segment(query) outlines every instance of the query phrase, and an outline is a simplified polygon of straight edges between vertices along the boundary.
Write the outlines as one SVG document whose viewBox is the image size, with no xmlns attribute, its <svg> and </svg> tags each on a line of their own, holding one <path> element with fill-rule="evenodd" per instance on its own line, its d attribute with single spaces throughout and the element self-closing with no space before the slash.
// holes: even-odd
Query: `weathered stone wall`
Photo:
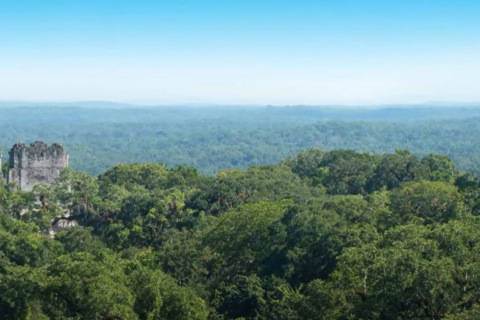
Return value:
<svg viewBox="0 0 480 320">
<path fill-rule="evenodd" d="M 64 148 L 59 144 L 54 143 L 50 147 L 43 142 L 37 141 L 27 146 L 22 143 L 18 143 L 13 146 L 9 153 L 9 163 L 8 182 L 16 181 L 21 190 L 31 190 L 36 185 L 42 183 L 47 184 L 52 183 L 55 179 L 59 177 L 61 171 L 68 166 L 68 154 Z"/>
</svg>

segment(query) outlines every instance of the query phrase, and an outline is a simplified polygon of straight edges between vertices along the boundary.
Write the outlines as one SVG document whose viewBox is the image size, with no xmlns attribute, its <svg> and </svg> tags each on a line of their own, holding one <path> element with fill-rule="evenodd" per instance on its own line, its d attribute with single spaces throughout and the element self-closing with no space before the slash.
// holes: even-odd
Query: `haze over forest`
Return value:
<svg viewBox="0 0 480 320">
<path fill-rule="evenodd" d="M 50 106 L 37 106 L 15 107 L 3 106 L 0 121 L 3 133 L 0 140 L 4 156 L 13 143 L 40 140 L 48 142 L 59 142 L 65 145 L 71 154 L 70 164 L 72 168 L 96 175 L 118 163 L 139 162 L 162 162 L 169 166 L 183 165 L 194 166 L 204 174 L 213 175 L 222 169 L 241 168 L 263 164 L 275 164 L 284 158 L 310 148 L 317 148 L 325 150 L 350 149 L 372 153 L 393 152 L 397 149 L 408 149 L 420 157 L 432 152 L 448 155 L 460 169 L 476 173 L 480 166 L 479 127 L 480 108 L 472 106 L 462 106 L 414 105 L 367 108 L 352 107 L 348 108 L 295 106 L 291 107 L 180 107 L 145 107 L 111 103 L 89 102 Z"/>
<path fill-rule="evenodd" d="M 480 0 L 397 0 L 319 1 L 259 0 L 150 0 L 54 1 L 0 1 L 0 146 L 2 157 L 0 176 L 0 318 L 11 320 L 354 320 L 478 320 L 480 315 Z"/>
</svg>

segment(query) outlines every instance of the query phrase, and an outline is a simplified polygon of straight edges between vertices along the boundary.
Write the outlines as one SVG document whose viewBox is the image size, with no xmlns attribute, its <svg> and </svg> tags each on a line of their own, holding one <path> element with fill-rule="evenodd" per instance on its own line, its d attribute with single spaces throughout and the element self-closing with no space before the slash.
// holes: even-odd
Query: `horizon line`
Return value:
<svg viewBox="0 0 480 320">
<path fill-rule="evenodd" d="M 369 103 L 361 102 L 329 102 L 307 103 L 257 103 L 225 102 L 227 103 L 219 102 L 150 102 L 111 100 L 75 100 L 77 99 L 67 100 L 29 99 L 25 100 L 21 99 L 0 99 L 0 104 L 13 104 L 9 107 L 22 107 L 22 105 L 14 106 L 14 104 L 55 104 L 59 105 L 66 104 L 70 105 L 79 104 L 107 104 L 120 106 L 120 105 L 136 107 L 333 107 L 390 107 L 413 106 L 459 107 L 460 106 L 466 107 L 471 106 L 480 106 L 480 101 L 449 101 L 439 100 L 415 102 L 407 102 L 403 101 L 393 102 L 373 102 Z"/>
</svg>

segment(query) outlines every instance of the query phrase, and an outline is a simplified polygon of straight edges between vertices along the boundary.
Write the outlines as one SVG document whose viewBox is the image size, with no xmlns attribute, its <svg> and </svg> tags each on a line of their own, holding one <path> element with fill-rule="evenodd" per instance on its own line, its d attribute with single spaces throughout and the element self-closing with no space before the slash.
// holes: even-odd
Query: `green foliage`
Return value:
<svg viewBox="0 0 480 320">
<path fill-rule="evenodd" d="M 403 217 L 413 216 L 429 222 L 433 220 L 438 221 L 445 221 L 456 216 L 461 215 L 463 210 L 461 196 L 456 187 L 442 182 L 418 181 L 420 182 L 411 182 L 404 185 L 400 188 L 391 193 L 391 210 Z"/>
<path fill-rule="evenodd" d="M 313 177 L 323 159 L 324 153 L 322 150 L 316 149 L 311 149 L 301 152 L 295 156 L 282 161 L 281 164 L 290 167 L 293 172 L 303 178 L 306 177 Z"/>
<path fill-rule="evenodd" d="M 178 286 L 173 279 L 159 271 L 151 270 L 141 266 L 136 266 L 130 275 L 130 282 L 133 290 L 136 294 L 136 298 L 134 308 L 140 319 L 157 320 L 165 319 L 200 320 L 207 319 L 208 313 L 208 309 L 204 301 L 196 295 L 194 291 L 188 288 Z"/>
<path fill-rule="evenodd" d="M 195 107 L 129 108 L 119 109 L 35 106 L 35 107 L 2 108 L 0 143 L 5 159 L 10 146 L 19 141 L 28 143 L 37 140 L 62 143 L 70 153 L 70 164 L 73 169 L 97 175 L 119 163 L 162 162 L 169 166 L 193 166 L 206 175 L 213 175 L 224 169 L 244 169 L 255 165 L 274 164 L 307 149 L 319 148 L 323 150 L 346 149 L 378 154 L 391 153 L 398 149 L 407 149 L 419 157 L 434 153 L 448 155 L 459 169 L 478 172 L 480 162 L 478 158 L 479 150 L 480 123 L 478 119 L 480 112 L 478 108 L 453 108 L 429 106 L 402 108 L 387 107 L 378 109 L 311 107 L 261 107 L 253 108 L 231 107 Z M 300 161 L 295 172 L 301 175 L 309 175 L 312 168 L 310 160 L 316 158 L 313 154 Z"/>
<path fill-rule="evenodd" d="M 261 273 L 266 261 L 274 259 L 282 250 L 285 242 L 286 233 L 285 228 L 281 221 L 287 207 L 293 204 L 290 200 L 275 202 L 262 202 L 247 205 L 237 210 L 231 210 L 220 217 L 218 223 L 214 224 L 206 233 L 203 243 L 212 251 L 211 264 L 213 265 L 216 276 L 229 277 L 241 274 Z"/>
<path fill-rule="evenodd" d="M 1 171 L 3 175 L 3 177 L 8 177 L 8 175 L 9 163 L 7 162 L 3 162 L 1 166 Z"/>
<path fill-rule="evenodd" d="M 218 288 L 214 293 L 214 297 L 212 304 L 215 306 L 219 313 L 230 319 L 237 319 L 254 318 L 257 312 L 266 305 L 264 294 L 260 278 L 254 275 L 252 276 L 239 276 L 235 276 L 229 283 L 221 283 Z"/>
<path fill-rule="evenodd" d="M 319 194 L 319 190 L 311 188 L 287 167 L 270 165 L 254 167 L 244 171 L 234 170 L 223 171 L 219 172 L 215 178 L 207 188 L 203 188 L 189 199 L 188 205 L 196 210 L 203 211 L 208 214 L 217 215 L 224 212 L 229 209 L 238 207 L 245 204 L 258 202 L 264 200 L 270 200 L 293 199 L 297 201 L 302 201 L 316 194 Z"/>
<path fill-rule="evenodd" d="M 117 261 L 110 256 L 95 257 L 87 253 L 75 253 L 68 256 L 62 256 L 55 260 L 46 268 L 42 285 L 42 297 L 44 308 L 44 312 L 53 318 L 59 318 L 67 316 L 78 317 L 85 319 L 97 319 L 114 318 L 133 319 L 137 318 L 133 310 L 134 294 L 127 288 L 127 278 L 122 269 L 122 264 Z"/>
<path fill-rule="evenodd" d="M 451 160 L 447 156 L 443 155 L 434 154 L 430 154 L 422 159 L 422 163 L 427 164 L 430 170 L 430 181 L 440 181 L 448 183 L 453 183 L 457 175 L 456 171 L 455 166 Z"/>
<path fill-rule="evenodd" d="M 196 319 L 201 320 L 258 319 L 477 319 L 480 308 L 480 188 L 478 180 L 471 174 L 458 171 L 447 157 L 435 154 L 420 158 L 403 149 L 391 154 L 376 155 L 349 150 L 325 151 L 311 149 L 276 165 L 255 166 L 245 170 L 222 170 L 213 177 L 203 177 L 193 168 L 150 163 L 118 164 L 97 177 L 67 169 L 53 185 L 35 187 L 34 192 L 21 192 L 14 185 L 0 186 L 0 313 L 4 319 L 106 319 Z M 50 236 L 51 226 L 59 221 L 76 221 L 80 225 Z"/>
<path fill-rule="evenodd" d="M 422 164 L 417 157 L 413 155 L 407 150 L 396 150 L 395 154 L 392 154 L 383 156 L 376 168 L 374 174 L 369 182 L 369 186 L 370 190 L 378 190 L 382 188 L 389 190 L 396 188 L 405 182 L 416 180 L 420 180 L 427 179 L 429 172 L 429 168 L 426 164 Z"/>
</svg>

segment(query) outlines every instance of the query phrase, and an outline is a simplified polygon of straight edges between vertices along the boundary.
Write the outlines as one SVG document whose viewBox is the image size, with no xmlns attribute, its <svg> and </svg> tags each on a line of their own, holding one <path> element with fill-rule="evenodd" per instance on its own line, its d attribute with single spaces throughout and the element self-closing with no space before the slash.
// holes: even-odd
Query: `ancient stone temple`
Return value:
<svg viewBox="0 0 480 320">
<path fill-rule="evenodd" d="M 28 191 L 32 189 L 35 185 L 42 183 L 47 184 L 52 183 L 55 179 L 59 177 L 61 171 L 68 166 L 69 155 L 62 145 L 55 143 L 50 146 L 41 141 L 37 141 L 27 146 L 22 143 L 15 144 L 9 152 L 9 168 L 7 181 L 10 182 L 16 181 L 21 190 Z"/>
</svg>

